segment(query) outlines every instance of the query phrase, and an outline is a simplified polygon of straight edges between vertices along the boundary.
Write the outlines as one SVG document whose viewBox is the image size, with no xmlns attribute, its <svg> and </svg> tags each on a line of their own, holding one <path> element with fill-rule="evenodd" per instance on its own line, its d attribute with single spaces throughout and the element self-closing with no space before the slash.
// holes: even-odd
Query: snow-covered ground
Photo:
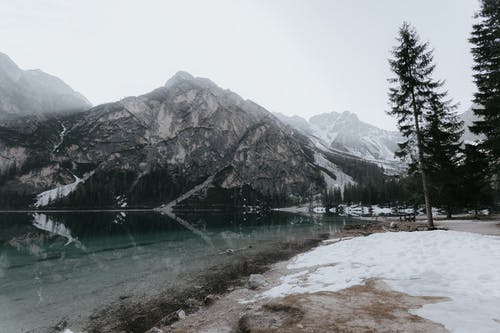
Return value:
<svg viewBox="0 0 500 333">
<path fill-rule="evenodd" d="M 394 290 L 417 296 L 431 296 L 446 297 L 450 300 L 426 305 L 411 312 L 417 315 L 442 324 L 451 332 L 462 333 L 478 332 L 487 333 L 500 332 L 500 237 L 453 231 L 432 231 L 430 232 L 402 232 L 373 234 L 367 237 L 361 237 L 321 246 L 309 252 L 299 255 L 289 263 L 288 268 L 294 272 L 281 278 L 281 284 L 265 292 L 260 296 L 273 298 L 293 294 L 309 293 L 323 291 L 337 291 L 356 285 L 364 283 L 365 279 L 374 278 L 383 280 Z"/>
</svg>

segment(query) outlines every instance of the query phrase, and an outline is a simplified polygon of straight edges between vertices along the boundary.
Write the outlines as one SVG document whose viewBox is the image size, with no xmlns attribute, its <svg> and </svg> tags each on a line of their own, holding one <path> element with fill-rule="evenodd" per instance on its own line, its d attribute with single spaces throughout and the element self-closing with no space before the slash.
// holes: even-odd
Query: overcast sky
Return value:
<svg viewBox="0 0 500 333">
<path fill-rule="evenodd" d="M 391 76 L 387 62 L 399 26 L 405 19 L 415 25 L 422 38 L 429 41 L 434 48 L 437 65 L 436 77 L 447 80 L 447 88 L 456 102 L 460 102 L 462 111 L 469 107 L 474 87 L 471 77 L 472 60 L 468 41 L 474 13 L 479 6 L 477 0 L 218 0 L 181 1 L 77 0 L 0 0 L 0 52 L 6 53 L 23 69 L 39 68 L 62 79 L 85 96 L 94 104 L 118 100 L 126 96 L 145 93 L 163 84 L 178 70 L 186 70 L 194 75 L 209 78 L 218 84 L 260 104 L 270 111 L 306 117 L 325 112 L 348 110 L 357 113 L 362 120 L 387 129 L 395 129 L 395 120 L 384 114 L 388 108 L 386 79 Z"/>
</svg>

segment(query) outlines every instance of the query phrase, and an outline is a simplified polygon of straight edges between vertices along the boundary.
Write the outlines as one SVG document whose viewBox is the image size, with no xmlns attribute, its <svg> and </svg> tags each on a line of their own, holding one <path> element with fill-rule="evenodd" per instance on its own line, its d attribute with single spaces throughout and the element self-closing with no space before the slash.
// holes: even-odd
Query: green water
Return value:
<svg viewBox="0 0 500 333">
<path fill-rule="evenodd" d="M 238 255 L 272 248 L 277 243 L 297 241 L 326 233 L 331 234 L 353 220 L 317 215 L 313 217 L 282 213 L 273 213 L 265 215 L 234 215 L 209 213 L 184 215 L 178 221 L 153 212 L 68 212 L 44 214 L 6 213 L 0 214 L 0 332 L 13 332 L 42 331 L 63 319 L 67 320 L 73 330 L 79 330 L 93 311 L 122 297 L 138 298 L 151 296 L 168 288 L 184 288 L 192 276 L 202 273 L 214 266 L 237 260 Z M 227 249 L 236 250 L 237 255 L 222 254 Z"/>
</svg>

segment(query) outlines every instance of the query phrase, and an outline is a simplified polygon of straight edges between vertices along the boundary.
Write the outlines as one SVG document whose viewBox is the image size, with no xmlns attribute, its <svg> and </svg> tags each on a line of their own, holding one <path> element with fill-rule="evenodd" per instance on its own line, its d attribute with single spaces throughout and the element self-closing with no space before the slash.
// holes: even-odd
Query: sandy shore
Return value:
<svg viewBox="0 0 500 333">
<path fill-rule="evenodd" d="M 151 332 L 203 332 L 207 333 L 254 332 L 391 332 L 448 332 L 443 325 L 412 314 L 410 310 L 419 308 L 426 304 L 441 302 L 447 299 L 437 297 L 413 296 L 392 290 L 383 281 L 369 280 L 363 285 L 358 285 L 335 292 L 327 292 L 296 294 L 280 298 L 262 298 L 262 294 L 283 282 L 282 278 L 298 272 L 288 269 L 290 259 L 273 265 L 262 275 L 264 283 L 253 290 L 248 285 L 236 289 L 219 298 L 209 306 L 203 306 L 196 312 L 170 325 L 151 330 Z M 492 235 L 500 235 L 500 219 L 482 221 L 464 220 L 438 220 L 436 225 L 445 229 Z M 389 227 L 391 220 L 379 219 L 377 223 L 347 229 L 337 235 L 337 238 L 323 241 L 325 245 L 353 237 L 364 236 L 378 232 L 397 231 Z M 398 229 L 402 231 L 411 231 L 426 227 L 422 220 L 416 222 L 398 222 Z"/>
</svg>

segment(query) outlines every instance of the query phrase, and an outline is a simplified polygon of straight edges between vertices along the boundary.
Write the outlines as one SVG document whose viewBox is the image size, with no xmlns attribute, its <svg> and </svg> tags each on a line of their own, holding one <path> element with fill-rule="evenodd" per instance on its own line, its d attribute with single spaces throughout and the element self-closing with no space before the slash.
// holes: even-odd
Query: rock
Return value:
<svg viewBox="0 0 500 333">
<path fill-rule="evenodd" d="M 220 252 L 219 254 L 223 254 L 230 255 L 234 254 L 235 250 L 233 249 L 227 249 L 225 250 Z"/>
<path fill-rule="evenodd" d="M 395 222 L 391 222 L 390 224 L 390 228 L 392 229 L 396 229 L 398 226 L 399 225 Z"/>
<path fill-rule="evenodd" d="M 62 320 L 56 324 L 54 328 L 55 328 L 55 330 L 59 332 L 60 331 L 62 331 L 66 329 L 67 325 L 67 321 L 63 319 L 64 320 Z"/>
<path fill-rule="evenodd" d="M 201 302 L 194 298 L 191 298 L 191 297 L 187 299 L 184 304 L 189 308 L 193 308 L 197 307 L 201 305 Z"/>
<path fill-rule="evenodd" d="M 179 310 L 173 312 L 164 317 L 159 321 L 156 323 L 154 328 L 147 332 L 148 333 L 156 333 L 156 331 L 151 331 L 154 329 L 158 327 L 163 327 L 171 324 L 172 323 L 182 319 L 186 318 L 186 314 L 184 310 L 183 309 L 179 309 Z M 163 331 L 158 331 L 161 332 Z"/>
<path fill-rule="evenodd" d="M 207 295 L 204 300 L 203 303 L 208 306 L 209 305 L 213 304 L 218 298 L 219 300 L 219 297 L 215 295 Z"/>
<path fill-rule="evenodd" d="M 178 319 L 181 320 L 185 318 L 186 316 L 186 314 L 184 310 L 181 309 L 176 312 L 177 314 Z"/>
<path fill-rule="evenodd" d="M 263 275 L 261 274 L 252 274 L 249 279 L 248 282 L 248 287 L 251 289 L 256 289 L 262 287 L 266 284 L 266 281 Z"/>
<path fill-rule="evenodd" d="M 163 330 L 160 329 L 156 327 L 154 327 L 152 328 L 145 333 L 163 333 Z"/>
</svg>

